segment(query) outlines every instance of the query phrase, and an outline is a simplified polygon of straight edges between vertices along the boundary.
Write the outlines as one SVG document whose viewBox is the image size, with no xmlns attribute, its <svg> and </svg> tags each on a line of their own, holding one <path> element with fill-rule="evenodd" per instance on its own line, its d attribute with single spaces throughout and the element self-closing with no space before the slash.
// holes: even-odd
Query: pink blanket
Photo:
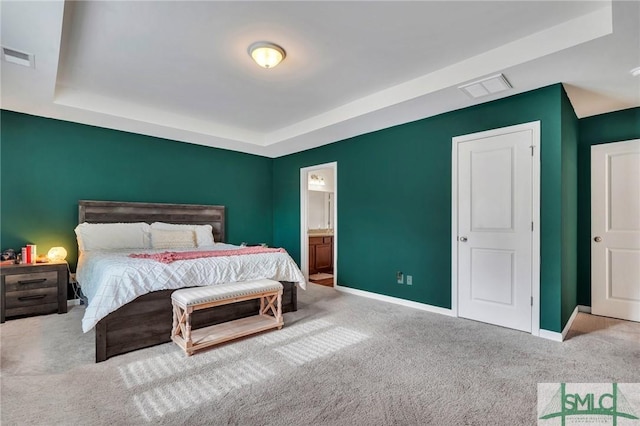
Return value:
<svg viewBox="0 0 640 426">
<path fill-rule="evenodd" d="M 210 257 L 216 257 L 242 255 L 269 253 L 286 252 L 283 248 L 267 248 L 259 246 L 247 247 L 238 249 L 228 250 L 199 251 L 181 252 L 166 252 L 154 254 L 130 254 L 129 257 L 136 258 L 150 259 L 167 264 L 181 260 L 186 260 Z"/>
</svg>

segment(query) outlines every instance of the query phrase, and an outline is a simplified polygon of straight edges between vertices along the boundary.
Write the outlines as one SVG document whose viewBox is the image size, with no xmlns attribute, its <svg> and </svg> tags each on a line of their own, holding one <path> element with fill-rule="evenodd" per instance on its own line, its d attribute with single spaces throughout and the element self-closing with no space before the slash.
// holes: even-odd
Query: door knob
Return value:
<svg viewBox="0 0 640 426">
<path fill-rule="evenodd" d="M 594 239 L 595 242 L 601 242 L 602 240 L 603 239 L 599 236 L 596 236 Z"/>
<path fill-rule="evenodd" d="M 459 238 L 460 243 L 461 242 L 467 242 L 467 237 L 463 237 L 465 236 Z"/>
</svg>

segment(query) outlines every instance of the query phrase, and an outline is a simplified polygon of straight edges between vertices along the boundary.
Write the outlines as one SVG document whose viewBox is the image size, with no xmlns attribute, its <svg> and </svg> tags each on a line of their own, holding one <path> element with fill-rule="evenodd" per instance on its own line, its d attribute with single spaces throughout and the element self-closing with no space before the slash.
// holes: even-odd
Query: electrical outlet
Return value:
<svg viewBox="0 0 640 426">
<path fill-rule="evenodd" d="M 398 284 L 404 284 L 404 276 L 402 272 L 400 271 L 398 271 L 396 275 L 396 279 Z"/>
<path fill-rule="evenodd" d="M 412 285 L 412 277 L 411 275 L 407 275 L 406 284 L 408 285 Z"/>
</svg>

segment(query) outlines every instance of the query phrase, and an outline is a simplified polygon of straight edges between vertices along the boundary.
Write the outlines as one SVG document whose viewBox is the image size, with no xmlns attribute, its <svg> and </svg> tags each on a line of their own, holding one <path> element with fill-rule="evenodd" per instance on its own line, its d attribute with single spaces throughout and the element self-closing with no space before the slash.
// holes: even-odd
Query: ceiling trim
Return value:
<svg viewBox="0 0 640 426">
<path fill-rule="evenodd" d="M 152 107 L 89 93 L 76 91 L 60 86 L 56 88 L 54 103 L 66 107 L 62 118 L 94 123 L 98 115 L 107 127 L 130 131 L 133 126 L 138 133 L 166 135 L 169 128 L 178 140 L 253 153 L 260 155 L 283 155 L 297 151 L 294 143 L 287 149 L 271 149 L 284 142 L 317 132 L 331 134 L 324 137 L 319 137 L 311 147 L 317 146 L 354 136 L 351 126 L 344 126 L 342 131 L 320 132 L 350 120 L 366 118 L 369 114 L 467 82 L 589 41 L 610 34 L 612 30 L 612 6 L 608 5 L 590 13 L 506 44 L 481 54 L 409 81 L 402 83 L 281 129 L 265 134 L 165 111 Z M 135 126 L 124 125 L 123 118 Z M 378 130 L 372 126 L 368 131 Z"/>
<path fill-rule="evenodd" d="M 234 125 L 212 119 L 210 114 L 201 114 L 199 118 L 153 102 L 153 95 L 141 102 L 125 91 L 119 96 L 106 90 L 103 94 L 72 88 L 74 80 L 57 74 L 73 46 L 66 38 L 70 37 L 69 23 L 74 23 L 72 2 L 55 1 L 41 8 L 10 2 L 3 12 L 3 41 L 36 53 L 38 67 L 32 69 L 2 64 L 2 108 L 41 116 L 273 158 L 313 148 L 353 137 L 558 83 L 564 84 L 578 116 L 606 112 L 621 106 L 635 106 L 640 99 L 629 94 L 634 82 L 627 70 L 639 65 L 630 59 L 629 51 L 640 36 L 637 29 L 637 7 L 608 0 L 586 9 L 590 12 L 415 78 L 387 88 L 271 131 L 251 130 L 250 122 L 242 120 L 243 105 L 238 105 L 228 111 L 239 111 Z M 514 88 L 477 100 L 469 99 L 456 88 L 460 85 L 502 72 Z M 442 61 L 447 58 L 447 50 L 430 53 Z M 623 78 L 616 75 L 623 64 L 626 69 Z M 513 20 L 515 8 L 505 15 Z M 92 77 L 89 68 L 84 77 Z"/>
<path fill-rule="evenodd" d="M 273 145 L 301 135 L 364 115 L 482 77 L 592 40 L 612 33 L 613 29 L 611 3 L 608 6 L 590 13 L 504 45 L 476 56 L 415 79 L 365 97 L 327 112 L 266 135 L 266 145 Z"/>
</svg>

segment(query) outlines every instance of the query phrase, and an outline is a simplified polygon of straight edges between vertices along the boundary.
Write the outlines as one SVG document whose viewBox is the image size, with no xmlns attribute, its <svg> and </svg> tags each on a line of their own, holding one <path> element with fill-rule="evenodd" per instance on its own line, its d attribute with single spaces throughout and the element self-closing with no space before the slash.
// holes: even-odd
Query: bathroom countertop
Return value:
<svg viewBox="0 0 640 426">
<path fill-rule="evenodd" d="M 327 230 L 308 230 L 308 236 L 311 237 L 319 237 L 332 236 L 334 235 L 333 231 Z"/>
</svg>

